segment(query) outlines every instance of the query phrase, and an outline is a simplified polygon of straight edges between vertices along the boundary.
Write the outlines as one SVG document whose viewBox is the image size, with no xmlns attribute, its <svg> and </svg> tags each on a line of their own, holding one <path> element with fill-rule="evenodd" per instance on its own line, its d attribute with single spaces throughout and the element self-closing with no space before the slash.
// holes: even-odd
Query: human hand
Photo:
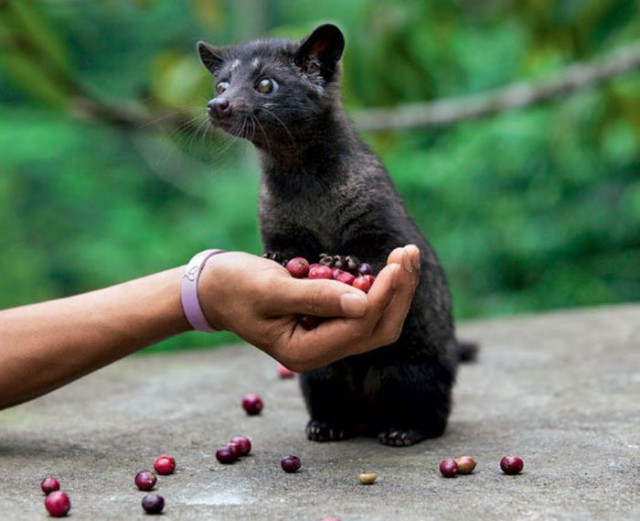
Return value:
<svg viewBox="0 0 640 521">
<path fill-rule="evenodd" d="M 199 283 L 199 297 L 203 311 L 212 325 L 232 331 L 294 371 L 302 371 L 321 366 L 347 356 L 362 353 L 393 342 L 398 338 L 419 280 L 419 252 L 417 247 L 411 245 L 395 249 L 389 256 L 387 264 L 379 273 L 368 294 L 340 282 L 329 280 L 302 280 L 291 277 L 285 268 L 270 260 L 240 252 L 229 252 L 211 258 L 204 267 Z M 298 315 L 312 315 L 327 318 L 316 328 L 308 331 L 298 323 Z"/>
</svg>

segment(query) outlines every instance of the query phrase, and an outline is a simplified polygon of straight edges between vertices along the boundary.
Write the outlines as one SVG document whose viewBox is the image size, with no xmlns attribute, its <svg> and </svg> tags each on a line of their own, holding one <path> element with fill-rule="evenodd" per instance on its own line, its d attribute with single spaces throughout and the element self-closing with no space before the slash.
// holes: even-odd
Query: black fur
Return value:
<svg viewBox="0 0 640 521">
<path fill-rule="evenodd" d="M 397 246 L 415 243 L 421 250 L 421 281 L 398 342 L 300 375 L 301 387 L 311 419 L 307 427 L 308 438 L 319 441 L 340 440 L 358 434 L 377 435 L 382 443 L 402 447 L 444 433 L 451 407 L 451 395 L 458 359 L 449 290 L 435 253 L 409 216 L 382 163 L 358 137 L 341 105 L 338 83 L 339 63 L 345 41 L 338 27 L 323 24 L 301 42 L 285 40 L 263 40 L 230 47 L 216 47 L 200 42 L 198 48 L 202 61 L 216 77 L 219 93 L 209 104 L 210 118 L 215 126 L 252 141 L 260 153 L 262 172 L 259 216 L 264 249 L 288 257 L 302 256 L 314 260 L 323 252 L 340 255 L 353 255 L 371 264 L 376 272 L 385 265 L 388 254 Z M 267 86 L 276 86 L 269 92 L 260 92 L 260 81 Z"/>
</svg>

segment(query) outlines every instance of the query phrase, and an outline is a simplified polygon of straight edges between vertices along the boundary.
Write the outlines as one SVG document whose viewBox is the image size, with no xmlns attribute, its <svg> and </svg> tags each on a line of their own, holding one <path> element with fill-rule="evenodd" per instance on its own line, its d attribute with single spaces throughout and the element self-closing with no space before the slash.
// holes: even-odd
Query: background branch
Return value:
<svg viewBox="0 0 640 521">
<path fill-rule="evenodd" d="M 354 121 L 361 130 L 372 131 L 394 130 L 421 127 L 438 127 L 450 125 L 461 121 L 474 119 L 505 111 L 523 107 L 565 96 L 610 81 L 620 75 L 640 68 L 640 41 L 592 61 L 570 65 L 554 77 L 538 82 L 519 82 L 481 94 L 426 102 L 408 104 L 391 108 L 362 110 L 353 114 Z"/>
</svg>

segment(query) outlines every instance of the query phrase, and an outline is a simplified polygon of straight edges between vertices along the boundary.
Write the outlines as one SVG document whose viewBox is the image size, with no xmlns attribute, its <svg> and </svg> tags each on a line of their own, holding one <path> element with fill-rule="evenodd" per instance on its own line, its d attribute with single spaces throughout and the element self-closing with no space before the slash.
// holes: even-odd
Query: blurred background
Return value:
<svg viewBox="0 0 640 521">
<path fill-rule="evenodd" d="M 458 320 L 638 301 L 640 287 L 640 68 L 606 73 L 605 81 L 571 84 L 576 62 L 596 71 L 617 60 L 624 49 L 638 50 L 640 23 L 638 0 L 302 0 L 100 0 L 0 0 L 0 309 L 82 292 L 185 263 L 195 252 L 210 247 L 261 253 L 257 225 L 258 164 L 251 146 L 212 132 L 206 122 L 206 103 L 212 94 L 212 79 L 196 59 L 196 40 L 225 45 L 267 35 L 301 38 L 321 22 L 337 22 L 348 38 L 342 77 L 344 101 L 371 147 L 383 158 L 407 206 L 440 255 L 452 287 Z M 539 94 L 546 81 L 570 87 L 514 110 L 504 103 L 506 88 L 517 83 Z M 414 116 L 427 112 L 444 99 L 450 118 L 435 123 L 394 125 L 392 116 L 405 107 Z M 151 348 L 162 350 L 229 342 L 231 336 L 191 333 Z M 484 117 L 468 118 L 462 109 L 490 93 L 496 101 Z"/>
</svg>

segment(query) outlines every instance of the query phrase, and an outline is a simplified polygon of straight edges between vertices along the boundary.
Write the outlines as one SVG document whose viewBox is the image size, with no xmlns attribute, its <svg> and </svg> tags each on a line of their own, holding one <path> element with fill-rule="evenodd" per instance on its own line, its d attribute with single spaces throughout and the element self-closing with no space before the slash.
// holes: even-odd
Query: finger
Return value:
<svg viewBox="0 0 640 521">
<path fill-rule="evenodd" d="M 404 269 L 397 269 L 394 275 L 394 293 L 393 298 L 382 314 L 380 319 L 376 325 L 373 336 L 385 344 L 394 342 L 399 336 L 412 303 L 416 288 L 419 281 L 419 271 L 414 268 L 411 272 Z"/>
<path fill-rule="evenodd" d="M 266 316 L 277 316 L 295 314 L 304 314 L 325 317 L 359 317 L 364 315 L 369 307 L 368 298 L 363 292 L 337 281 L 329 280 L 304 280 L 284 276 L 274 289 L 272 295 L 262 308 Z"/>
</svg>

